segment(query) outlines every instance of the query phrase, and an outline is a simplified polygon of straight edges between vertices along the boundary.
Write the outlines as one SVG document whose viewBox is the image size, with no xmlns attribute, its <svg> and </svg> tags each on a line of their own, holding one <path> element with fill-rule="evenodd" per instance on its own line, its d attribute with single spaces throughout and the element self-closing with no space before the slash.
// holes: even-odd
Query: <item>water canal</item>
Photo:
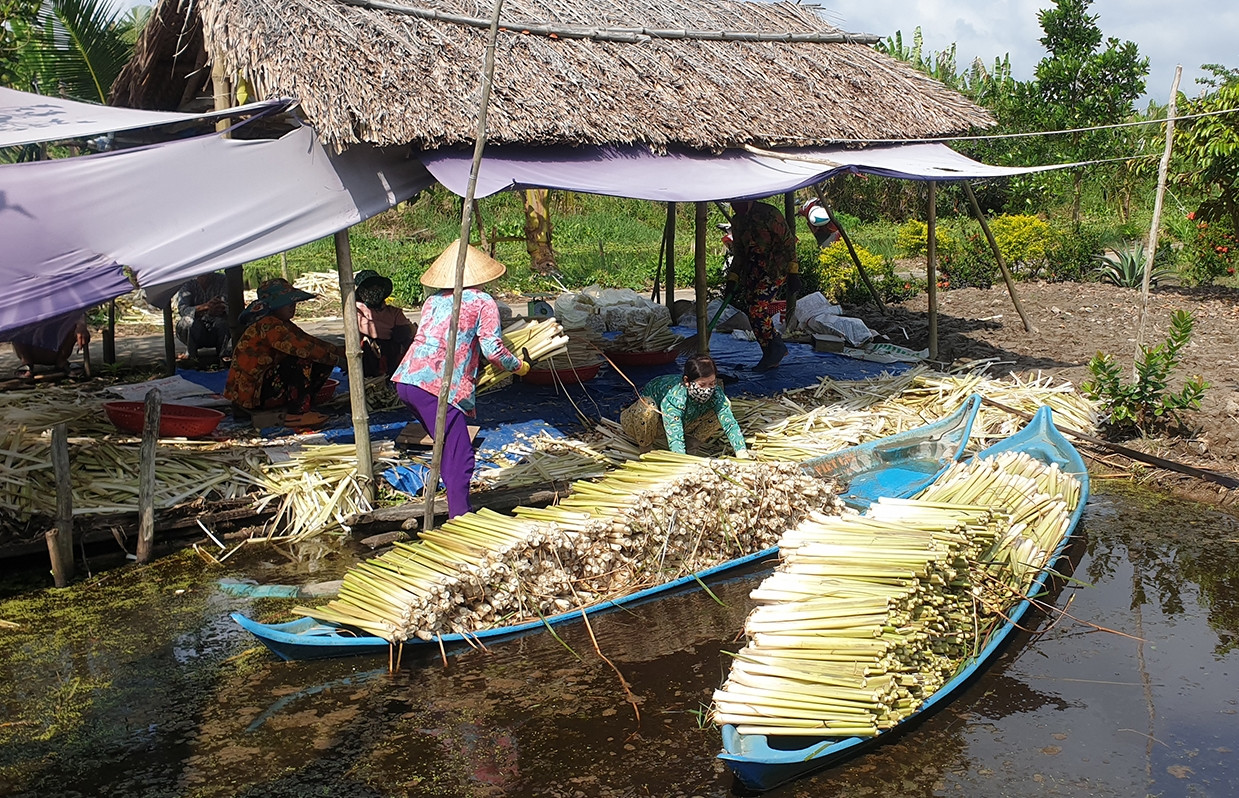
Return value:
<svg viewBox="0 0 1239 798">
<path fill-rule="evenodd" d="M 564 796 L 727 796 L 733 779 L 715 758 L 720 735 L 703 717 L 712 688 L 721 683 L 759 573 L 712 586 L 722 605 L 700 591 L 595 618 L 592 629 L 603 654 L 623 674 L 636 708 L 581 624 L 561 631 L 562 642 L 544 633 L 440 662 L 437 655 L 389 675 L 385 658 L 283 663 L 259 648 L 226 617 L 234 609 L 279 616 L 292 602 L 232 598 L 214 587 L 220 576 L 250 577 L 266 583 L 331 577 L 342 563 L 265 565 L 253 560 L 222 572 L 183 553 L 145 569 L 115 569 L 64 592 L 18 591 L 6 576 L 0 618 L 21 627 L 0 630 L 0 796 Z M 1173 501 L 1146 489 L 1098 481 L 1086 512 L 1075 577 L 1057 599 L 1077 621 L 1037 617 L 1038 635 L 1023 635 L 967 694 L 902 737 L 856 760 L 770 794 L 780 796 L 1231 796 L 1239 794 L 1239 689 L 1239 521 L 1215 508 Z"/>
</svg>

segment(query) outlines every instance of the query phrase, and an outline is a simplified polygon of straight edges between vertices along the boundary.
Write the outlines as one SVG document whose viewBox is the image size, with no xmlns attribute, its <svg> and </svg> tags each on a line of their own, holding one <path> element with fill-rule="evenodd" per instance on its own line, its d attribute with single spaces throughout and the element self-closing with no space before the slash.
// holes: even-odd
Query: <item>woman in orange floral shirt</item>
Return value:
<svg viewBox="0 0 1239 798">
<path fill-rule="evenodd" d="M 308 334 L 292 322 L 297 302 L 312 298 L 313 294 L 295 288 L 287 280 L 276 278 L 265 282 L 258 288 L 258 299 L 247 308 L 244 315 L 253 319 L 234 348 L 232 365 L 229 371 L 224 396 L 244 410 L 284 409 L 292 415 L 308 412 L 312 399 L 325 383 L 335 366 L 343 357 L 343 348 Z"/>
</svg>

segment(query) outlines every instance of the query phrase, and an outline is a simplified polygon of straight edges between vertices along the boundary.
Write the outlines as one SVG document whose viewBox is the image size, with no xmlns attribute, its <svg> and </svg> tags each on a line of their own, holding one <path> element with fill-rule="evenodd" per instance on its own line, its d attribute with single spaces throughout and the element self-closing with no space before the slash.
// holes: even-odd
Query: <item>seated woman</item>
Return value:
<svg viewBox="0 0 1239 798">
<path fill-rule="evenodd" d="M 258 289 L 258 299 L 247 307 L 242 318 L 249 324 L 234 349 L 224 394 L 241 411 L 282 410 L 295 415 L 307 412 L 313 398 L 326 382 L 335 366 L 344 356 L 343 348 L 308 334 L 292 322 L 297 302 L 313 298 L 313 294 L 294 288 L 287 280 L 277 278 L 264 282 Z"/>
<path fill-rule="evenodd" d="M 33 376 L 35 366 L 49 366 L 54 370 L 76 378 L 84 372 L 81 364 L 69 362 L 75 347 L 81 347 L 83 352 L 90 339 L 90 333 L 84 315 L 80 313 L 71 313 L 17 331 L 12 337 L 12 347 L 21 364 L 14 375 L 20 378 L 29 378 Z"/>
<path fill-rule="evenodd" d="M 232 341 L 228 318 L 227 295 L 227 281 L 224 272 L 209 272 L 197 276 L 182 285 L 173 300 L 173 307 L 177 315 L 175 332 L 180 341 L 186 345 L 188 359 L 195 362 L 196 367 L 200 349 L 213 349 L 219 362 L 225 362 L 231 357 Z"/>
<path fill-rule="evenodd" d="M 416 333 L 416 325 L 412 324 L 400 308 L 387 304 L 386 299 L 391 295 L 393 287 L 391 280 L 367 268 L 357 273 L 355 278 L 358 321 L 361 340 L 363 373 L 365 377 L 392 376 L 402 360 Z"/>
<path fill-rule="evenodd" d="M 737 456 L 741 458 L 749 457 L 745 442 L 717 376 L 715 364 L 709 355 L 698 354 L 687 358 L 682 376 L 665 375 L 652 379 L 641 389 L 639 399 L 621 413 L 621 425 L 626 433 L 635 440 L 643 452 L 653 448 L 669 448 L 672 452 L 686 453 L 686 438 L 694 449 L 700 449 L 700 443 L 717 425 L 721 426 Z"/>
</svg>

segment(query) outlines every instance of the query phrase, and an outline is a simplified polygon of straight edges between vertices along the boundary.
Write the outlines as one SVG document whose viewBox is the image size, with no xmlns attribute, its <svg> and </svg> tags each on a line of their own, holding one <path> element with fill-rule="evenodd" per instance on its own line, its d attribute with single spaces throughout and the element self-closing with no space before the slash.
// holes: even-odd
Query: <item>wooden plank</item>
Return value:
<svg viewBox="0 0 1239 798">
<path fill-rule="evenodd" d="M 397 445 L 424 446 L 429 447 L 433 445 L 433 439 L 426 431 L 423 425 L 418 421 L 410 421 L 401 431 L 395 440 Z M 481 427 L 469 425 L 467 429 L 470 441 L 474 441 Z"/>
</svg>

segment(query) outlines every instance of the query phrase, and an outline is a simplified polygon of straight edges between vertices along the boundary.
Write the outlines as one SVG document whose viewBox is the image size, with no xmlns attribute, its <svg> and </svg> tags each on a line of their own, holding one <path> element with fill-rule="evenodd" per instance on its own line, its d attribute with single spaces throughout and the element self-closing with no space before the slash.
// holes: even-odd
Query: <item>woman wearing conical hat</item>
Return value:
<svg viewBox="0 0 1239 798">
<path fill-rule="evenodd" d="M 475 416 L 476 384 L 483 357 L 498 368 L 523 376 L 531 367 L 507 349 L 503 343 L 496 300 L 481 287 L 506 273 L 505 266 L 474 247 L 466 245 L 465 269 L 453 372 L 450 382 L 441 474 L 447 493 L 450 518 L 469 511 L 469 486 L 475 463 L 473 450 L 467 428 L 468 419 Z M 454 280 L 460 240 L 450 244 L 421 277 L 422 284 L 436 290 L 423 304 L 420 324 L 412 344 L 392 378 L 399 395 L 430 435 L 436 434 L 434 425 L 447 349 L 447 340 L 452 313 Z"/>
</svg>

